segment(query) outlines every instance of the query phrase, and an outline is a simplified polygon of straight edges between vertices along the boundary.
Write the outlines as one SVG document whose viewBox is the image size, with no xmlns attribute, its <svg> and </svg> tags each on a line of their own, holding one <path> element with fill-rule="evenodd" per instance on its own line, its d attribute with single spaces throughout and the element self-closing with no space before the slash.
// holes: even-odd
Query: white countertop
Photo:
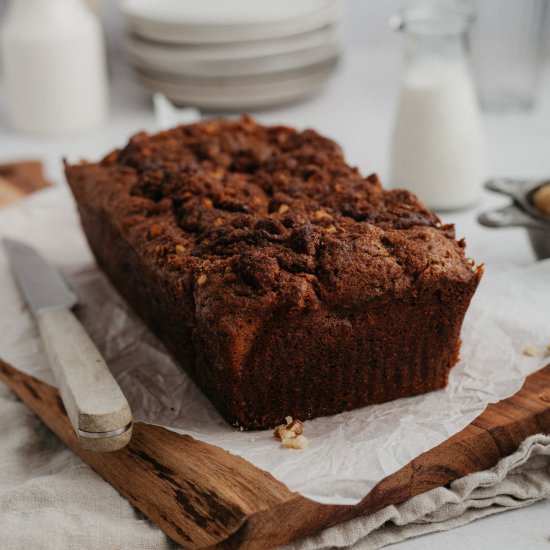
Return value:
<svg viewBox="0 0 550 550">
<path fill-rule="evenodd" d="M 374 51 L 365 47 L 349 50 L 336 76 L 316 97 L 298 104 L 257 113 L 257 118 L 264 123 L 282 123 L 299 127 L 312 127 L 333 138 L 341 144 L 350 162 L 359 166 L 364 173 L 377 171 L 384 182 L 387 171 L 387 156 L 399 74 L 399 52 L 388 50 Z M 48 176 L 57 184 L 63 184 L 61 158 L 65 156 L 72 160 L 80 158 L 97 159 L 114 147 L 125 143 L 129 136 L 139 130 L 155 130 L 151 101 L 128 78 L 124 66 L 116 64 L 112 73 L 112 113 L 106 125 L 87 135 L 55 138 L 18 135 L 7 129 L 4 113 L 0 113 L 0 163 L 20 158 L 43 158 Z M 486 174 L 525 177 L 550 177 L 550 74 L 547 70 L 539 104 L 535 111 L 525 114 L 490 115 L 484 116 L 487 144 Z M 394 548 L 451 549 L 468 547 L 482 550 L 495 547 L 510 548 L 550 549 L 550 499 L 530 507 L 483 519 L 453 531 L 430 535 L 396 545 Z M 473 209 L 442 215 L 443 221 L 456 223 L 458 236 L 467 238 L 469 256 L 489 267 L 511 264 L 525 265 L 535 260 L 524 229 L 492 230 L 479 226 L 475 220 L 478 212 L 506 203 L 506 199 L 485 192 L 479 204 Z"/>
</svg>

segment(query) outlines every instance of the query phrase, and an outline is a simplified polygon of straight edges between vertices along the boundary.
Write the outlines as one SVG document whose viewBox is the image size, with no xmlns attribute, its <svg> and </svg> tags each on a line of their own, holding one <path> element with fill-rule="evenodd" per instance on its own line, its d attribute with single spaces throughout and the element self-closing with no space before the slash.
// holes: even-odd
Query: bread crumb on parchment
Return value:
<svg viewBox="0 0 550 550">
<path fill-rule="evenodd" d="M 533 357 L 537 357 L 541 355 L 540 351 L 537 347 L 533 346 L 528 346 L 523 349 L 523 354 L 526 356 Z"/>
<path fill-rule="evenodd" d="M 525 356 L 534 357 L 540 357 L 548 355 L 550 355 L 550 344 L 547 344 L 544 350 L 536 346 L 527 346 L 523 349 L 523 353 Z"/>
</svg>

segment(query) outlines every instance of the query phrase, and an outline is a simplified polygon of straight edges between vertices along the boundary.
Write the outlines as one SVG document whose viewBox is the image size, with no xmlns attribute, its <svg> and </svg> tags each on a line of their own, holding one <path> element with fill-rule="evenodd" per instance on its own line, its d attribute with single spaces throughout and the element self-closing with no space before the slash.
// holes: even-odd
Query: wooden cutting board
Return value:
<svg viewBox="0 0 550 550">
<path fill-rule="evenodd" d="M 525 438 L 536 433 L 550 433 L 550 365 L 527 378 L 522 389 L 510 398 L 492 405 L 466 428 L 440 445 L 420 456 L 394 474 L 384 479 L 356 506 L 322 505 L 290 491 L 285 485 L 243 459 L 219 448 L 153 425 L 136 422 L 131 443 L 120 451 L 102 454 L 84 451 L 80 446 L 66 414 L 57 389 L 21 372 L 0 360 L 0 377 L 75 453 L 177 543 L 187 549 L 226 548 L 269 549 L 315 533 L 323 529 L 372 512 L 448 483 L 467 474 L 489 468 L 514 451 Z"/>
<path fill-rule="evenodd" d="M 0 208 L 8 206 L 23 199 L 28 195 L 34 192 L 49 186 L 49 182 L 44 178 L 42 162 L 35 160 L 26 160 L 0 164 Z"/>
</svg>

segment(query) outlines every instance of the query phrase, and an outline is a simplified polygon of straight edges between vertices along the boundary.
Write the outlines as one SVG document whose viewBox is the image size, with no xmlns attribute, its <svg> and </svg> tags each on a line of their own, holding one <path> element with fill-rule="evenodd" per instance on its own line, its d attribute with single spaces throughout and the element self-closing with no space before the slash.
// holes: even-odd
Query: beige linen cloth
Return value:
<svg viewBox="0 0 550 550">
<path fill-rule="evenodd" d="M 74 549 L 107 550 L 112 549 L 153 550 L 178 547 L 60 442 L 22 402 L 4 385 L 0 382 L 0 545 L 3 550 L 40 549 Z M 438 488 L 399 505 L 388 507 L 372 515 L 354 520 L 288 546 L 287 550 L 304 550 L 324 548 L 377 548 L 425 533 L 450 529 L 487 515 L 507 509 L 525 506 L 550 495 L 550 435 L 536 435 L 527 439 L 516 453 L 504 459 L 493 469 L 468 476 L 451 484 L 450 488 Z"/>
</svg>

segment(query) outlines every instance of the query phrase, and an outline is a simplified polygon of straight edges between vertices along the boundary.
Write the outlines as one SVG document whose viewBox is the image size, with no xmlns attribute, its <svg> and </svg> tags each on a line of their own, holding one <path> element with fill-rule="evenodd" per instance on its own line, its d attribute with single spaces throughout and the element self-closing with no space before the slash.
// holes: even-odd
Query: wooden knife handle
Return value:
<svg viewBox="0 0 550 550">
<path fill-rule="evenodd" d="M 87 450 L 102 452 L 117 450 L 125 446 L 130 440 L 132 429 L 132 416 L 130 408 L 124 395 L 98 350 L 83 327 L 70 310 L 62 308 L 39 310 L 36 315 L 38 325 L 62 400 L 73 427 L 83 448 Z"/>
</svg>

